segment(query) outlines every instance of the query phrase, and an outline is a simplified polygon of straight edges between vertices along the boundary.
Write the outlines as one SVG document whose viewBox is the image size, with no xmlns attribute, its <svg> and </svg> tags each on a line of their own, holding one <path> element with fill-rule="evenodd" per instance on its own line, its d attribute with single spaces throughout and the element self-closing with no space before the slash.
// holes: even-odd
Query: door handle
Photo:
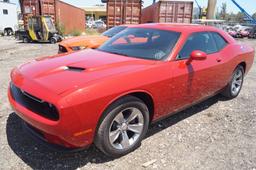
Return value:
<svg viewBox="0 0 256 170">
<path fill-rule="evenodd" d="M 223 60 L 221 58 L 217 58 L 216 60 L 217 62 L 221 62 Z"/>
</svg>

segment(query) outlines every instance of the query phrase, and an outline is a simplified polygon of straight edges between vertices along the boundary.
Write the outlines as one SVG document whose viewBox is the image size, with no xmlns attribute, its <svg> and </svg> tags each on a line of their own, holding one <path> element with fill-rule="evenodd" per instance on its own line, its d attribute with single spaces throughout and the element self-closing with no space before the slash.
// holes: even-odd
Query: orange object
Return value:
<svg viewBox="0 0 256 170">
<path fill-rule="evenodd" d="M 82 50 L 85 49 L 96 49 L 110 38 L 127 28 L 129 26 L 116 26 L 118 27 L 114 27 L 106 31 L 102 34 L 101 35 L 87 36 L 80 36 L 71 38 L 64 40 L 60 43 L 59 44 L 59 53 L 64 53 Z"/>
<path fill-rule="evenodd" d="M 98 36 L 80 36 L 71 38 L 64 40 L 60 43 L 59 44 L 59 53 L 70 52 L 77 51 L 88 48 L 94 49 L 99 47 L 102 44 L 109 39 L 109 38 L 105 36 L 100 35 Z"/>
</svg>

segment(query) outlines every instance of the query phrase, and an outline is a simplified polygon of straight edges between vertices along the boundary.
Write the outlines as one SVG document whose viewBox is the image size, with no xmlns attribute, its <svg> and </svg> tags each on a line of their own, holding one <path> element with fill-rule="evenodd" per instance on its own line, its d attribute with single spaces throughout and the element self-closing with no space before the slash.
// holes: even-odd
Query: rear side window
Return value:
<svg viewBox="0 0 256 170">
<path fill-rule="evenodd" d="M 213 33 L 211 33 L 216 42 L 216 44 L 218 48 L 218 50 L 221 50 L 226 47 L 228 43 L 227 42 L 219 33 L 211 32 Z"/>
<path fill-rule="evenodd" d="M 187 40 L 185 44 L 180 52 L 178 56 L 178 59 L 184 59 L 189 58 L 190 55 L 193 51 L 198 50 L 202 51 L 208 54 L 210 54 L 214 53 L 218 51 L 218 49 L 214 40 L 211 35 L 207 32 L 202 32 L 198 33 L 195 33 L 190 36 Z"/>
</svg>

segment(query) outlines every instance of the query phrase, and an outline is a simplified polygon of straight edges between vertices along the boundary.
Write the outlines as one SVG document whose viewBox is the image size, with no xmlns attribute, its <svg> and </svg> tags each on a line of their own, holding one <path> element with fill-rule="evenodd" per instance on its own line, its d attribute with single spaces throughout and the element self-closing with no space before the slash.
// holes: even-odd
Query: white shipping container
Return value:
<svg viewBox="0 0 256 170">
<path fill-rule="evenodd" d="M 2 1 L 0 0 L 0 34 L 6 33 L 4 34 L 8 35 L 8 34 L 10 35 L 15 32 L 18 28 L 18 23 L 17 8 L 16 4 L 8 2 Z"/>
</svg>

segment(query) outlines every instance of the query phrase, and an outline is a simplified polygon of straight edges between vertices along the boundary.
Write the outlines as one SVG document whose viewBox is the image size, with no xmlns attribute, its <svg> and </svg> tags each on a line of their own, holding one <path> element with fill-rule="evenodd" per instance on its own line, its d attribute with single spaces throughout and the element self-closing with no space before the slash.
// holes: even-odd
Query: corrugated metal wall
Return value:
<svg viewBox="0 0 256 170">
<path fill-rule="evenodd" d="M 73 31 L 79 31 L 84 32 L 86 28 L 85 19 L 85 12 L 84 10 L 70 5 L 61 1 L 56 1 L 56 21 L 61 24 L 65 26 L 65 31 L 66 33 L 70 33 Z"/>
<path fill-rule="evenodd" d="M 141 23 L 141 7 L 142 3 L 141 0 L 125 0 L 127 1 L 121 0 L 108 0 L 107 5 L 107 22 L 108 28 L 112 28 L 111 27 L 123 24 L 137 24 Z"/>
<path fill-rule="evenodd" d="M 158 22 L 163 23 L 167 22 L 172 23 L 190 23 L 192 22 L 193 8 L 193 1 L 176 1 L 168 0 L 170 1 L 164 0 L 166 1 L 160 1 L 142 10 L 142 23 Z"/>
</svg>

